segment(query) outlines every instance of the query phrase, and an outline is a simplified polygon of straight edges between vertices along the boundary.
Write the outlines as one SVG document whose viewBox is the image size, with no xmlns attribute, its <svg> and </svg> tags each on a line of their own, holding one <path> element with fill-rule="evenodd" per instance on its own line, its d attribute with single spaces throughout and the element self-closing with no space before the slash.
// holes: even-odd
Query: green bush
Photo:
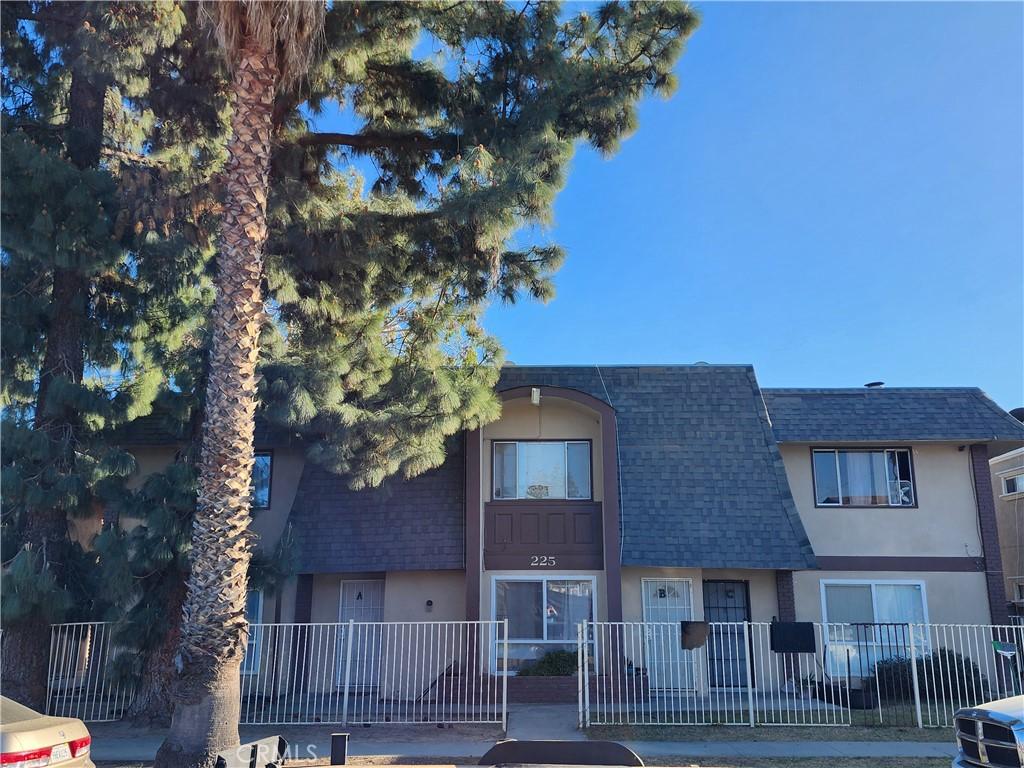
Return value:
<svg viewBox="0 0 1024 768">
<path fill-rule="evenodd" d="M 982 701 L 987 695 L 987 681 L 977 665 L 970 659 L 950 649 L 941 648 L 922 658 L 916 659 L 918 686 L 922 699 L 931 700 L 955 697 L 959 693 L 968 697 L 976 694 Z M 909 659 L 901 657 L 892 657 L 877 662 L 875 668 L 880 696 L 884 701 L 905 701 L 913 698 L 913 677 Z"/>
<path fill-rule="evenodd" d="M 546 653 L 540 659 L 520 669 L 518 673 L 519 676 L 570 676 L 575 674 L 577 670 L 577 653 L 563 650 L 554 650 Z"/>
</svg>

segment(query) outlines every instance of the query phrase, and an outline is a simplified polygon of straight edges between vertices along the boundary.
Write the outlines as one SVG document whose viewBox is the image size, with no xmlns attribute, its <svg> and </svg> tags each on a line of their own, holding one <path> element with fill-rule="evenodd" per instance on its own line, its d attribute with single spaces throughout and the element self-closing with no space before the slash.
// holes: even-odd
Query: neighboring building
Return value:
<svg viewBox="0 0 1024 768">
<path fill-rule="evenodd" d="M 255 494 L 267 508 L 256 512 L 254 527 L 265 549 L 291 524 L 299 574 L 276 596 L 252 596 L 249 617 L 267 622 L 404 621 L 509 618 L 512 667 L 554 648 L 575 649 L 578 620 L 676 621 L 702 618 L 715 621 L 821 620 L 851 622 L 1005 623 L 1007 609 L 988 457 L 1024 445 L 1024 427 L 975 388 L 760 389 L 751 366 L 693 366 L 507 367 L 500 379 L 501 419 L 455 440 L 445 465 L 410 481 L 393 479 L 377 490 L 357 492 L 318 466 L 304 461 L 301 444 L 261 431 L 256 447 L 261 464 Z M 172 459 L 174 447 L 142 428 L 134 449 L 145 471 Z"/>
<path fill-rule="evenodd" d="M 992 477 L 992 491 L 995 499 L 1006 591 L 1013 614 L 1024 617 L 1024 447 L 990 458 Z"/>
</svg>

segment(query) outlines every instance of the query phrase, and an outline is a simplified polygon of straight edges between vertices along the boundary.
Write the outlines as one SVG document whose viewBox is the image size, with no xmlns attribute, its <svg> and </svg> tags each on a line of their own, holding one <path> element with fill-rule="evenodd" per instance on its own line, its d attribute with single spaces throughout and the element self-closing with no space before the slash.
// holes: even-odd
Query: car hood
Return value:
<svg viewBox="0 0 1024 768">
<path fill-rule="evenodd" d="M 1000 714 L 1009 717 L 1024 721 L 1024 696 L 1015 696 L 986 703 L 973 708 Z"/>
</svg>

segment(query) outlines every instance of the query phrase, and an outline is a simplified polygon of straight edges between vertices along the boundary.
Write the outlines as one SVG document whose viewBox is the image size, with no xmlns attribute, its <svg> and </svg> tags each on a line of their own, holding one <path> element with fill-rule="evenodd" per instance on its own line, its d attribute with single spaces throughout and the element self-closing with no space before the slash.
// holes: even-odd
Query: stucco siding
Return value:
<svg viewBox="0 0 1024 768">
<path fill-rule="evenodd" d="M 985 577 L 982 573 L 918 572 L 890 571 L 803 571 L 794 573 L 794 586 L 798 621 L 822 621 L 821 580 L 846 580 L 862 582 L 881 581 L 903 581 L 922 582 L 924 586 L 928 622 L 933 623 L 975 623 L 984 624 L 990 621 Z"/>
<path fill-rule="evenodd" d="M 305 461 L 303 452 L 295 448 L 278 448 L 273 450 L 270 508 L 254 511 L 250 530 L 255 534 L 258 550 L 265 552 L 272 552 L 276 546 L 288 520 Z"/>
<path fill-rule="evenodd" d="M 1018 585 L 1024 585 L 1024 493 L 1005 495 L 1003 483 L 1004 473 L 1015 474 L 1020 471 L 1023 475 L 1018 482 L 1024 487 L 1024 450 L 1018 450 L 994 458 L 991 462 L 993 496 L 995 504 L 1006 591 L 1007 597 L 1018 604 L 1018 612 L 1024 614 L 1024 604 Z"/>
<path fill-rule="evenodd" d="M 780 447 L 791 490 L 816 556 L 981 557 L 983 553 L 979 536 L 969 453 L 958 449 L 956 444 L 914 445 L 912 451 L 917 508 L 867 508 L 815 507 L 811 452 L 811 446 L 804 444 L 788 444 Z"/>
<path fill-rule="evenodd" d="M 460 571 L 414 571 L 387 573 L 385 586 L 384 621 L 393 622 L 422 622 L 461 621 L 465 619 L 465 573 Z M 425 604 L 429 601 L 433 604 L 429 607 Z"/>
</svg>

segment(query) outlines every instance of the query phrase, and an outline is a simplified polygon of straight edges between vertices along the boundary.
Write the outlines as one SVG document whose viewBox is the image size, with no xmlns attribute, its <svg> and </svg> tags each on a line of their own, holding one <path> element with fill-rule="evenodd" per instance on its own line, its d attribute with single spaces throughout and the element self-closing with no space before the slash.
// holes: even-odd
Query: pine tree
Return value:
<svg viewBox="0 0 1024 768">
<path fill-rule="evenodd" d="M 221 122 L 216 95 L 202 86 L 203 97 L 188 104 L 152 100 L 151 79 L 182 80 L 166 69 L 176 58 L 170 52 L 187 19 L 176 3 L 9 2 L 0 7 L 0 32 L 6 58 L 3 70 L 2 289 L 3 500 L 2 537 L 4 596 L 3 682 L 5 693 L 38 708 L 44 704 L 49 625 L 74 606 L 69 589 L 84 576 L 70 567 L 90 561 L 77 556 L 68 536 L 68 517 L 93 516 L 111 490 L 134 468 L 133 458 L 108 439 L 113 426 L 146 413 L 164 377 L 162 359 L 181 342 L 181 329 L 197 309 L 196 293 L 207 252 L 177 226 L 179 207 L 189 205 L 190 191 L 206 182 L 212 136 Z M 159 179 L 159 191 L 145 188 Z"/>
</svg>

